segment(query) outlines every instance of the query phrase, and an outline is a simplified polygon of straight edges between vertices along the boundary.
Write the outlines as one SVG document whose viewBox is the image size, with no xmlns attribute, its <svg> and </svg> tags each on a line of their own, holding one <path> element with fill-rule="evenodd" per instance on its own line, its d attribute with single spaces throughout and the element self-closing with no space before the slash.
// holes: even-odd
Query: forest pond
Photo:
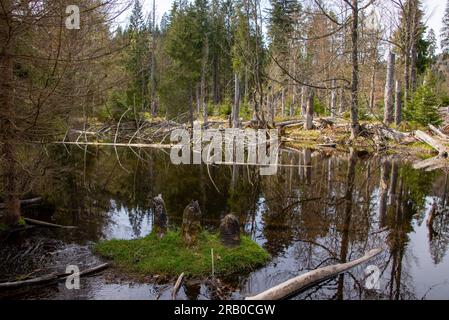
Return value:
<svg viewBox="0 0 449 320">
<path fill-rule="evenodd" d="M 216 231 L 220 220 L 228 213 L 235 213 L 247 233 L 270 253 L 272 259 L 266 266 L 249 274 L 238 274 L 221 280 L 223 285 L 219 295 L 209 281 L 189 279 L 181 287 L 178 299 L 241 299 L 261 292 L 296 276 L 319 267 L 357 259 L 372 249 L 386 246 L 386 251 L 369 263 L 380 270 L 380 291 L 367 290 L 366 264 L 299 293 L 292 299 L 334 300 L 385 299 L 449 299 L 449 235 L 448 174 L 443 171 L 427 172 L 413 170 L 412 163 L 402 157 L 374 156 L 355 152 L 350 154 L 308 150 L 282 150 L 282 165 L 275 176 L 261 176 L 257 167 L 245 166 L 176 166 L 171 164 L 169 155 L 164 150 L 115 148 L 62 148 L 53 146 L 46 149 L 45 168 L 28 195 L 44 197 L 44 205 L 26 208 L 25 216 L 58 224 L 79 226 L 74 230 L 34 228 L 0 239 L 0 282 L 31 274 L 38 275 L 65 271 L 66 265 L 78 265 L 80 269 L 100 263 L 103 259 L 91 252 L 92 244 L 105 239 L 131 239 L 147 236 L 152 228 L 151 199 L 161 193 L 165 201 L 171 227 L 180 227 L 183 209 L 191 200 L 199 200 L 203 214 L 203 227 Z M 70 291 L 62 284 L 19 291 L 0 292 L 0 298 L 37 299 L 170 299 L 174 281 L 161 281 L 152 276 L 136 282 L 113 268 L 81 281 L 81 289 Z M 434 217 L 433 224 L 428 224 L 430 214 Z"/>
</svg>

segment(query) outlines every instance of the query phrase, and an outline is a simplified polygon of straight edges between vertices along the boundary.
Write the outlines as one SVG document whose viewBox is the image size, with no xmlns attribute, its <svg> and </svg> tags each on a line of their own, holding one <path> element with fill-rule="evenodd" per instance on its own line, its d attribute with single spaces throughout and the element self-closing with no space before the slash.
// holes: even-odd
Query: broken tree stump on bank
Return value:
<svg viewBox="0 0 449 320">
<path fill-rule="evenodd" d="M 202 216 L 200 208 L 198 201 L 192 201 L 185 209 L 183 214 L 182 231 L 182 235 L 183 241 L 187 246 L 191 246 L 195 244 L 201 231 L 201 216 Z"/>
<path fill-rule="evenodd" d="M 166 235 L 167 231 L 168 220 L 167 215 L 165 203 L 162 197 L 162 195 L 159 195 L 153 199 L 154 210 L 153 229 L 153 230 L 156 234 L 158 238 L 162 238 Z"/>
<path fill-rule="evenodd" d="M 221 241 L 225 247 L 233 248 L 239 246 L 241 242 L 240 233 L 240 224 L 236 216 L 232 214 L 228 214 L 221 222 L 220 227 L 220 235 Z"/>
</svg>

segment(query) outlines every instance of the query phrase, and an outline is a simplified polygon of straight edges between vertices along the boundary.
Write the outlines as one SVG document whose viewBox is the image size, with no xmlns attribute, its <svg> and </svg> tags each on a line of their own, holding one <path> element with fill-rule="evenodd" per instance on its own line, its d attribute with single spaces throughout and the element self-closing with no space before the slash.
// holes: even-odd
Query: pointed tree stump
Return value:
<svg viewBox="0 0 449 320">
<path fill-rule="evenodd" d="M 220 228 L 220 235 L 222 243 L 227 247 L 233 248 L 239 246 L 241 242 L 240 235 L 240 224 L 237 218 L 233 214 L 229 214 L 221 221 Z"/>
<path fill-rule="evenodd" d="M 192 245 L 196 244 L 199 235 L 201 231 L 201 216 L 202 216 L 200 207 L 198 201 L 192 201 L 185 209 L 183 214 L 182 231 L 182 235 L 184 243 L 188 246 L 192 246 Z"/>
<path fill-rule="evenodd" d="M 163 199 L 161 194 L 153 199 L 154 209 L 153 231 L 154 231 L 159 238 L 163 238 L 166 235 L 168 222 L 167 214 L 164 200 Z"/>
</svg>

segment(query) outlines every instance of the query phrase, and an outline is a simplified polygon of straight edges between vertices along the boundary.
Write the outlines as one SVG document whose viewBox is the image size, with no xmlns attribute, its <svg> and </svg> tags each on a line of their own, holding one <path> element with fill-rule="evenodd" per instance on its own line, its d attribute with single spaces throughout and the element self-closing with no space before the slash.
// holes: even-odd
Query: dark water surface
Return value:
<svg viewBox="0 0 449 320">
<path fill-rule="evenodd" d="M 28 275 L 36 276 L 53 272 L 64 272 L 67 265 L 79 265 L 80 270 L 103 262 L 91 252 L 92 244 L 104 239 L 132 239 L 146 236 L 151 232 L 152 220 L 151 199 L 161 193 L 165 200 L 171 226 L 180 226 L 183 209 L 192 200 L 199 200 L 204 214 L 203 226 L 216 231 L 221 217 L 230 212 L 236 213 L 246 231 L 273 256 L 268 266 L 248 274 L 222 279 L 222 293 L 218 296 L 214 286 L 205 281 L 188 280 L 180 290 L 179 299 L 207 299 L 216 298 L 239 299 L 256 294 L 293 277 L 319 267 L 357 259 L 370 249 L 386 246 L 385 252 L 369 263 L 299 294 L 293 299 L 449 299 L 449 239 L 448 174 L 442 171 L 433 172 L 415 171 L 406 159 L 387 157 L 372 157 L 362 154 L 331 154 L 312 150 L 282 152 L 282 166 L 276 176 L 262 177 L 256 167 L 235 166 L 174 166 L 165 151 L 153 150 L 90 148 L 86 151 L 74 147 L 68 151 L 50 148 L 47 153 L 46 169 L 31 189 L 30 196 L 42 196 L 46 202 L 44 206 L 25 209 L 27 216 L 65 225 L 75 225 L 80 227 L 74 231 L 36 228 L 0 239 L 0 280 L 5 281 Z M 162 283 L 151 277 L 140 283 L 133 282 L 113 269 L 102 274 L 81 280 L 81 290 L 68 291 L 63 284 L 20 291 L 0 292 L 0 298 L 39 299 L 171 299 L 173 283 Z M 380 269 L 380 291 L 367 290 L 365 271 L 369 264 Z M 427 221 L 432 212 L 436 217 L 432 227 L 428 226 Z"/>
</svg>

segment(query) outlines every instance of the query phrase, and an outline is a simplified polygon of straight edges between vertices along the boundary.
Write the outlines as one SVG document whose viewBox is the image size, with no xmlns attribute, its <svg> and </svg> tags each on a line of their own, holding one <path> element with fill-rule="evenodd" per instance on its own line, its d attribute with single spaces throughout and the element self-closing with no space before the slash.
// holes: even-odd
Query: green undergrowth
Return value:
<svg viewBox="0 0 449 320">
<path fill-rule="evenodd" d="M 206 276 L 212 274 L 212 264 L 211 249 L 214 249 L 214 267 L 216 275 L 228 275 L 252 271 L 268 262 L 270 258 L 269 254 L 249 237 L 243 235 L 240 247 L 234 248 L 227 248 L 222 245 L 219 236 L 205 231 L 200 236 L 196 246 L 190 248 L 185 246 L 179 231 L 169 231 L 163 239 L 159 239 L 156 235 L 152 234 L 143 239 L 129 240 L 111 240 L 98 243 L 95 248 L 98 253 L 105 257 L 113 260 L 116 266 L 130 273 L 144 276 L 153 275 L 175 276 L 184 273 L 190 276 Z"/>
<path fill-rule="evenodd" d="M 26 227 L 26 221 L 21 217 L 17 223 L 16 225 L 7 225 L 6 223 L 2 222 L 4 218 L 4 217 L 0 215 L 0 232 L 5 232 L 16 231 Z"/>
</svg>

